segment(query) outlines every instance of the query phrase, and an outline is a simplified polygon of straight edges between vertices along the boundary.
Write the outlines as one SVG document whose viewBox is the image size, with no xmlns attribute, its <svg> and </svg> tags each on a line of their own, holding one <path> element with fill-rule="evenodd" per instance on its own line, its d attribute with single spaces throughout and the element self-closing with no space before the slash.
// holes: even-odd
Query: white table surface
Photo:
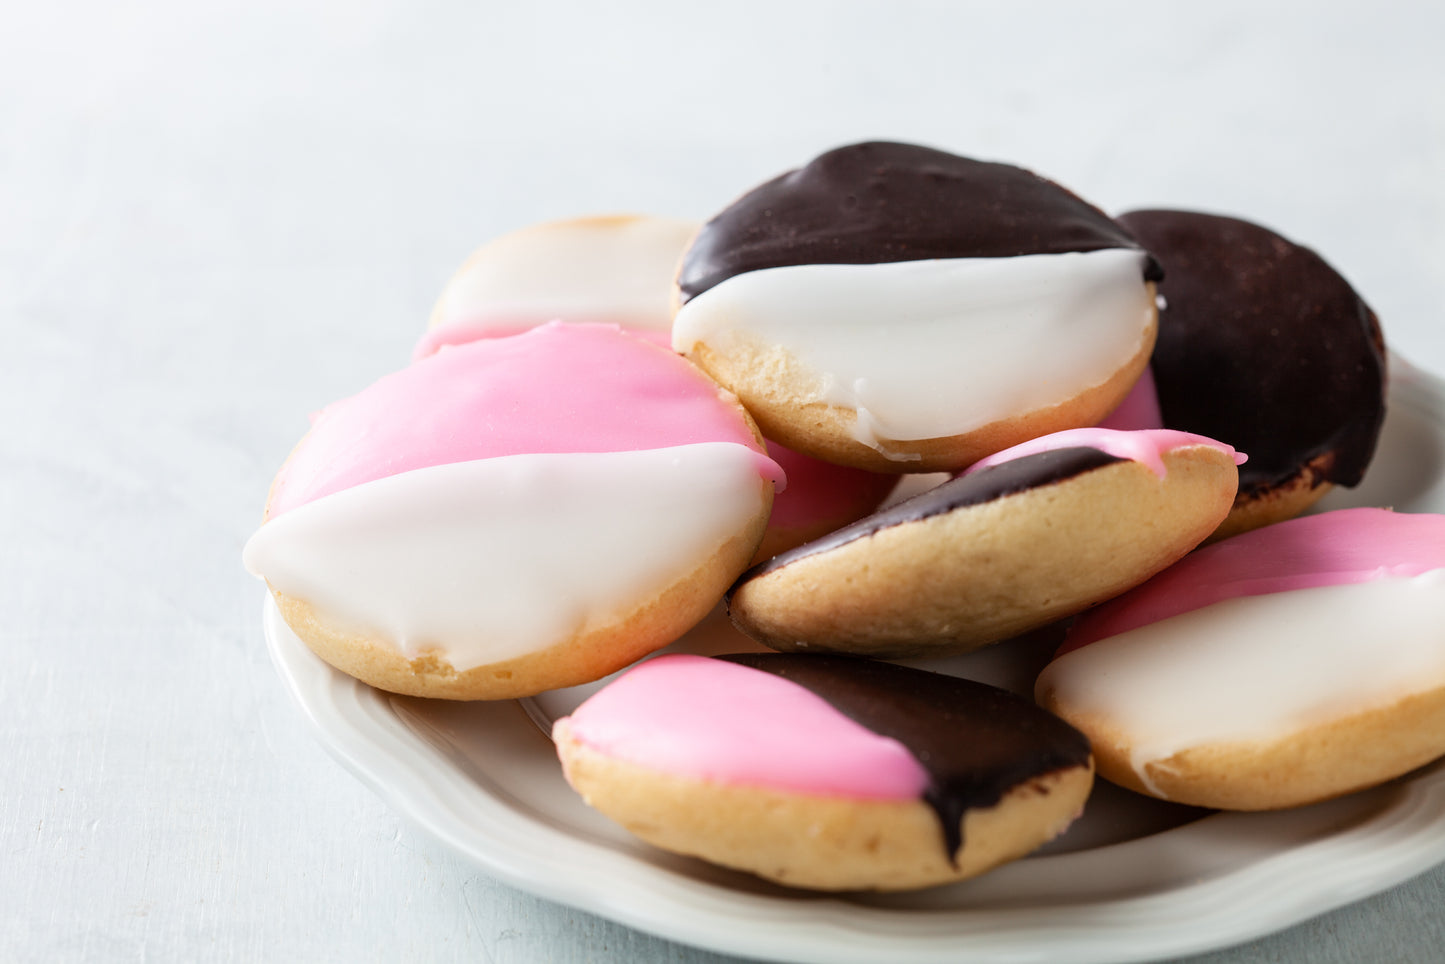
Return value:
<svg viewBox="0 0 1445 964">
<path fill-rule="evenodd" d="M 0 960 L 723 961 L 505 887 L 412 830 L 322 752 L 279 686 L 260 637 L 260 587 L 238 563 L 270 478 L 316 408 L 403 364 L 441 285 L 475 244 L 536 220 L 612 210 L 704 217 L 750 184 L 838 143 L 882 136 L 1033 166 L 1110 210 L 1167 204 L 1246 215 L 1316 247 L 1352 280 L 1380 314 L 1393 347 L 1423 367 L 1445 374 L 1445 14 L 1437 5 L 1250 4 L 652 3 L 498 5 L 431 2 L 37 4 L 0 0 L 0 770 Z M 1431 960 L 1445 937 L 1445 867 L 1382 895 L 1202 962 Z"/>
</svg>

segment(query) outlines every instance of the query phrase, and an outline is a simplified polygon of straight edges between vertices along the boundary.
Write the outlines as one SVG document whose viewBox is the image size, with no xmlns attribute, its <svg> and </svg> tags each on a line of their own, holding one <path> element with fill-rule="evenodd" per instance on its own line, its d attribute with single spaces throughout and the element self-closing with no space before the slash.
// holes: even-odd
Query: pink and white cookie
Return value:
<svg viewBox="0 0 1445 964">
<path fill-rule="evenodd" d="M 1095 747 L 1101 776 L 1139 792 L 1182 803 L 1236 810 L 1276 809 L 1315 802 L 1387 781 L 1445 753 L 1445 516 L 1394 513 L 1381 509 L 1350 509 L 1291 520 L 1231 538 L 1200 550 L 1149 582 L 1079 618 L 1065 645 L 1037 681 L 1037 701 L 1087 733 Z"/>
<path fill-rule="evenodd" d="M 827 890 L 896 890 L 923 887 L 969 877 L 1027 853 L 1060 833 L 1079 814 L 1093 782 L 1089 745 L 1079 733 L 1020 697 L 984 684 L 879 662 L 839 657 L 750 654 L 711 658 L 673 654 L 645 662 L 597 693 L 553 727 L 566 778 L 588 803 L 650 843 L 793 886 Z"/>
<path fill-rule="evenodd" d="M 1231 447 L 1203 437 L 1165 430 L 1130 432 L 1080 428 L 1040 438 L 982 460 L 962 476 L 755 567 L 743 575 L 728 595 L 731 615 L 740 629 L 764 644 L 783 651 L 822 650 L 890 658 L 947 655 L 1003 640 L 1078 612 L 1144 581 L 1198 545 L 1224 518 L 1234 497 L 1239 456 Z"/>
<path fill-rule="evenodd" d="M 510 698 L 595 680 L 667 644 L 702 618 L 755 553 L 781 472 L 765 454 L 752 422 L 733 398 L 672 352 L 608 326 L 552 324 L 519 335 L 456 346 L 404 369 L 320 413 L 273 483 L 265 523 L 245 547 L 246 568 L 266 580 L 289 626 L 323 659 L 370 684 L 399 693 L 459 699 Z"/>
</svg>

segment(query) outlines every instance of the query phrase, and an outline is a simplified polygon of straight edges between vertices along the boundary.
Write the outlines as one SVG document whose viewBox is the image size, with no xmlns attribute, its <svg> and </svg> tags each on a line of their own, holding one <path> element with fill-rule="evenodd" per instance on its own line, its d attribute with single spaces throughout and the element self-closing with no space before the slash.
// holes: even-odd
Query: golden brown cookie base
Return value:
<svg viewBox="0 0 1445 964">
<path fill-rule="evenodd" d="M 767 437 L 795 450 L 834 463 L 882 473 L 910 473 L 960 470 L 987 456 L 1036 437 L 1068 429 L 1095 425 L 1118 406 L 1147 366 L 1157 332 L 1157 311 L 1142 334 L 1139 351 L 1103 382 L 1059 404 L 999 420 L 960 435 L 922 440 L 879 441 L 882 452 L 855 439 L 856 410 L 816 401 L 816 377 L 781 348 L 750 344 L 738 337 L 725 353 L 699 342 L 684 354 L 728 389 L 736 393 Z M 1152 305 L 1154 284 L 1148 283 Z"/>
<path fill-rule="evenodd" d="M 1250 811 L 1290 808 L 1326 800 L 1388 781 L 1445 755 L 1445 687 L 1402 699 L 1389 706 L 1353 714 L 1275 740 L 1235 742 L 1195 747 L 1145 765 L 1154 789 L 1147 787 L 1131 764 L 1132 740 L 1110 721 L 1078 713 L 1054 700 L 1051 693 L 1040 693 L 1040 704 L 1084 732 L 1092 742 L 1100 776 L 1136 792 L 1180 803 L 1220 809 Z"/>
<path fill-rule="evenodd" d="M 1311 465 L 1305 465 L 1297 474 L 1277 485 L 1251 493 L 1239 493 L 1227 518 L 1205 542 L 1209 543 L 1293 518 L 1305 512 L 1333 488 L 1332 484 L 1323 480 Z"/>
<path fill-rule="evenodd" d="M 849 519 L 833 524 L 832 520 L 816 526 L 803 528 L 796 527 L 786 528 L 769 526 L 749 565 L 755 565 L 783 552 L 796 547 L 844 526 L 855 520 Z"/>
<path fill-rule="evenodd" d="M 937 656 L 968 651 L 1055 621 L 1123 592 L 1178 560 L 1217 527 L 1232 503 L 1237 476 L 1232 457 L 1212 447 L 1193 446 L 1164 453 L 1166 476 L 1161 480 L 1146 465 L 1120 461 L 1063 481 L 890 528 L 795 561 L 742 583 L 733 590 L 729 610 L 736 624 L 750 636 L 779 651 L 831 651 L 883 657 Z"/>
<path fill-rule="evenodd" d="M 822 890 L 910 890 L 968 878 L 1024 855 L 1061 833 L 1081 811 L 1093 782 L 1092 767 L 1077 767 L 1044 775 L 1013 789 L 994 807 L 968 811 L 963 822 L 963 846 L 954 865 L 947 858 L 937 814 L 921 800 L 879 801 L 810 796 L 765 788 L 718 784 L 659 772 L 597 753 L 571 737 L 564 719 L 554 733 L 566 776 L 587 803 L 647 842 L 667 850 L 748 872 L 785 885 Z"/>
<path fill-rule="evenodd" d="M 353 630 L 319 615 L 309 603 L 272 590 L 284 620 L 312 651 L 335 668 L 381 689 L 406 695 L 458 700 L 509 699 L 597 680 L 674 641 L 708 614 L 731 582 L 747 566 L 761 538 L 772 500 L 772 483 L 760 482 L 764 508 L 741 533 L 729 540 L 697 568 L 629 611 L 601 615 L 589 621 L 573 637 L 534 653 L 462 671 L 455 670 L 439 653 L 408 659 L 391 641 Z"/>
</svg>

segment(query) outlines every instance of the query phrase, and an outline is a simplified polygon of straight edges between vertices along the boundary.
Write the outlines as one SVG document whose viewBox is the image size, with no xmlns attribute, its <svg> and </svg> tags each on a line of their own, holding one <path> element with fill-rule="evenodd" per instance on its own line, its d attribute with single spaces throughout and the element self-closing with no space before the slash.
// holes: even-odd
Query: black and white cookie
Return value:
<svg viewBox="0 0 1445 964">
<path fill-rule="evenodd" d="M 817 457 L 878 472 L 957 470 L 991 453 L 1045 433 L 1094 424 L 1121 401 L 1147 363 L 1155 335 L 1157 263 L 1108 216 L 1067 190 L 1026 170 L 906 144 L 863 143 L 834 150 L 744 195 L 701 228 L 679 271 L 673 345 L 738 395 L 769 438 Z"/>
</svg>

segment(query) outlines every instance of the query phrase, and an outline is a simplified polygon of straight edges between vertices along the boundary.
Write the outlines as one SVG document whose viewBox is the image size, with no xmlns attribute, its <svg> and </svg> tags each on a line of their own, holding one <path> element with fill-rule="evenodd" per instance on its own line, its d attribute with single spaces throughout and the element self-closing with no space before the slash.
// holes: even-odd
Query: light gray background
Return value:
<svg viewBox="0 0 1445 964">
<path fill-rule="evenodd" d="M 501 886 L 411 830 L 321 751 L 284 695 L 265 654 L 259 624 L 261 589 L 238 564 L 271 476 L 316 408 L 403 364 L 440 286 L 472 247 L 495 234 L 546 218 L 616 210 L 703 217 L 751 184 L 832 145 L 873 136 L 909 139 L 1034 167 L 1111 210 L 1166 204 L 1245 214 L 1322 250 L 1378 309 L 1393 347 L 1425 368 L 1445 374 L 1445 79 L 1442 8 L 1432 4 L 1197 4 L 725 3 L 473 4 L 430 2 L 42 4 L 0 0 L 0 858 L 0 960 L 218 960 L 721 961 Z M 1208 961 L 1429 959 L 1444 940 L 1445 868 L 1403 887 Z"/>
</svg>

